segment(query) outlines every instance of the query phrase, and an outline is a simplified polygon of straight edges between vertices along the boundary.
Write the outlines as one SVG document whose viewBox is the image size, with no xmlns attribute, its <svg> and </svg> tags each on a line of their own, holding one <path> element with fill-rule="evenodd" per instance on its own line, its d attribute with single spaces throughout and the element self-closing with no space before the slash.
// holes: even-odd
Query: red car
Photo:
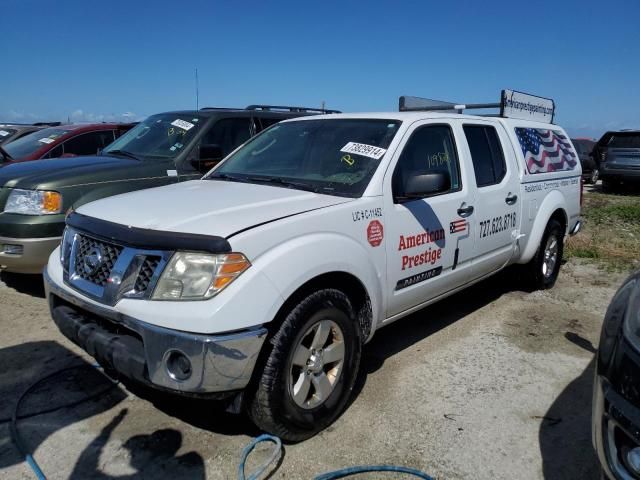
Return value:
<svg viewBox="0 0 640 480">
<path fill-rule="evenodd" d="M 0 164 L 23 161 L 62 157 L 70 157 L 82 155 L 94 155 L 131 128 L 135 124 L 111 123 L 100 123 L 98 124 L 81 124 L 63 125 L 47 128 L 34 132 L 0 147 Z"/>
</svg>

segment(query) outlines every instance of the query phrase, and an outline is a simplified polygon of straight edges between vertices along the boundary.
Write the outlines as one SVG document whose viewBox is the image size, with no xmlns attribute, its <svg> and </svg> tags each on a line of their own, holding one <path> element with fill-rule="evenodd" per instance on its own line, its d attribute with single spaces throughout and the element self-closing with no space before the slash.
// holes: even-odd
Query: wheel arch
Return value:
<svg viewBox="0 0 640 480">
<path fill-rule="evenodd" d="M 537 212 L 535 221 L 530 233 L 529 238 L 523 250 L 518 263 L 525 264 L 529 262 L 534 256 L 538 249 L 546 228 L 551 219 L 558 221 L 561 225 L 564 233 L 566 236 L 569 222 L 566 207 L 566 199 L 559 191 L 554 190 L 546 196 Z"/>
</svg>

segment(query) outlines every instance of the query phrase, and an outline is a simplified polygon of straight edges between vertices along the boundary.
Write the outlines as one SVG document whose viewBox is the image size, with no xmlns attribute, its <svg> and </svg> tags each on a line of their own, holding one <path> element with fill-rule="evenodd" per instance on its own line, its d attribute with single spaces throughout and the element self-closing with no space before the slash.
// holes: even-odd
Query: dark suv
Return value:
<svg viewBox="0 0 640 480">
<path fill-rule="evenodd" d="M 586 182 L 594 184 L 596 183 L 599 177 L 599 168 L 593 156 L 593 148 L 595 144 L 595 141 L 588 139 L 581 138 L 571 139 L 571 140 L 578 154 L 582 169 L 582 176 Z"/>
<path fill-rule="evenodd" d="M 163 113 L 150 116 L 105 148 L 98 156 L 50 159 L 10 164 L 0 168 L 0 268 L 19 273 L 40 273 L 50 254 L 58 244 L 64 228 L 66 212 L 83 204 L 112 195 L 199 178 L 232 151 L 258 132 L 282 120 L 315 113 L 333 113 L 337 112 L 307 108 L 252 105 L 244 109 L 207 108 L 197 111 L 182 111 Z M 132 205 L 132 208 L 144 208 L 144 205 Z"/>
<path fill-rule="evenodd" d="M 628 184 L 634 182 L 640 182 L 640 130 L 625 130 L 621 131 L 609 131 L 602 136 L 595 146 L 593 152 L 596 160 L 599 164 L 600 176 L 602 178 L 604 191 L 612 191 L 621 184 Z"/>
</svg>

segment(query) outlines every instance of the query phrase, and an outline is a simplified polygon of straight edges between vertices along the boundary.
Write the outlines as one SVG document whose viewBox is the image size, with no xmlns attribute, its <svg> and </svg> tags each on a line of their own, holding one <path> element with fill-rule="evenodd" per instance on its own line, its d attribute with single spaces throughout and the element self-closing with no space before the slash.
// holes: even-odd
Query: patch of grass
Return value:
<svg viewBox="0 0 640 480">
<path fill-rule="evenodd" d="M 623 270 L 631 270 L 640 267 L 640 198 L 636 196 L 607 195 L 595 192 L 585 193 L 584 202 L 582 210 L 583 230 L 577 235 L 570 238 L 565 247 L 565 253 L 568 258 L 573 257 L 596 259 L 605 263 L 608 267 Z"/>
</svg>

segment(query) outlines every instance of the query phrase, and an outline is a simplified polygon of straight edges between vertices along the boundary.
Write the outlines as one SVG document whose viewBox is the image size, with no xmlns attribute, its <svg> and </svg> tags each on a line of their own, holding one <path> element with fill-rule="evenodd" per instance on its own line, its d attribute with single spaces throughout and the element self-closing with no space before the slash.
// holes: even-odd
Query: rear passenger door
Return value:
<svg viewBox="0 0 640 480">
<path fill-rule="evenodd" d="M 463 122 L 462 127 L 466 142 L 464 146 L 473 165 L 473 180 L 476 186 L 475 212 L 477 225 L 474 235 L 474 277 L 480 277 L 495 271 L 504 266 L 513 256 L 520 224 L 519 174 L 514 150 L 506 133 L 500 124 L 479 120 L 471 122 Z"/>
<path fill-rule="evenodd" d="M 384 242 L 387 252 L 388 318 L 424 303 L 465 283 L 471 275 L 473 252 L 473 239 L 470 234 L 474 230 L 473 193 L 468 175 L 469 167 L 463 164 L 465 159 L 458 152 L 454 130 L 448 122 L 418 122 L 408 130 L 400 145 L 390 171 L 385 179 L 384 210 Z M 419 198 L 407 198 L 407 190 L 418 178 L 433 174 L 443 174 L 446 181 L 442 191 Z"/>
</svg>

